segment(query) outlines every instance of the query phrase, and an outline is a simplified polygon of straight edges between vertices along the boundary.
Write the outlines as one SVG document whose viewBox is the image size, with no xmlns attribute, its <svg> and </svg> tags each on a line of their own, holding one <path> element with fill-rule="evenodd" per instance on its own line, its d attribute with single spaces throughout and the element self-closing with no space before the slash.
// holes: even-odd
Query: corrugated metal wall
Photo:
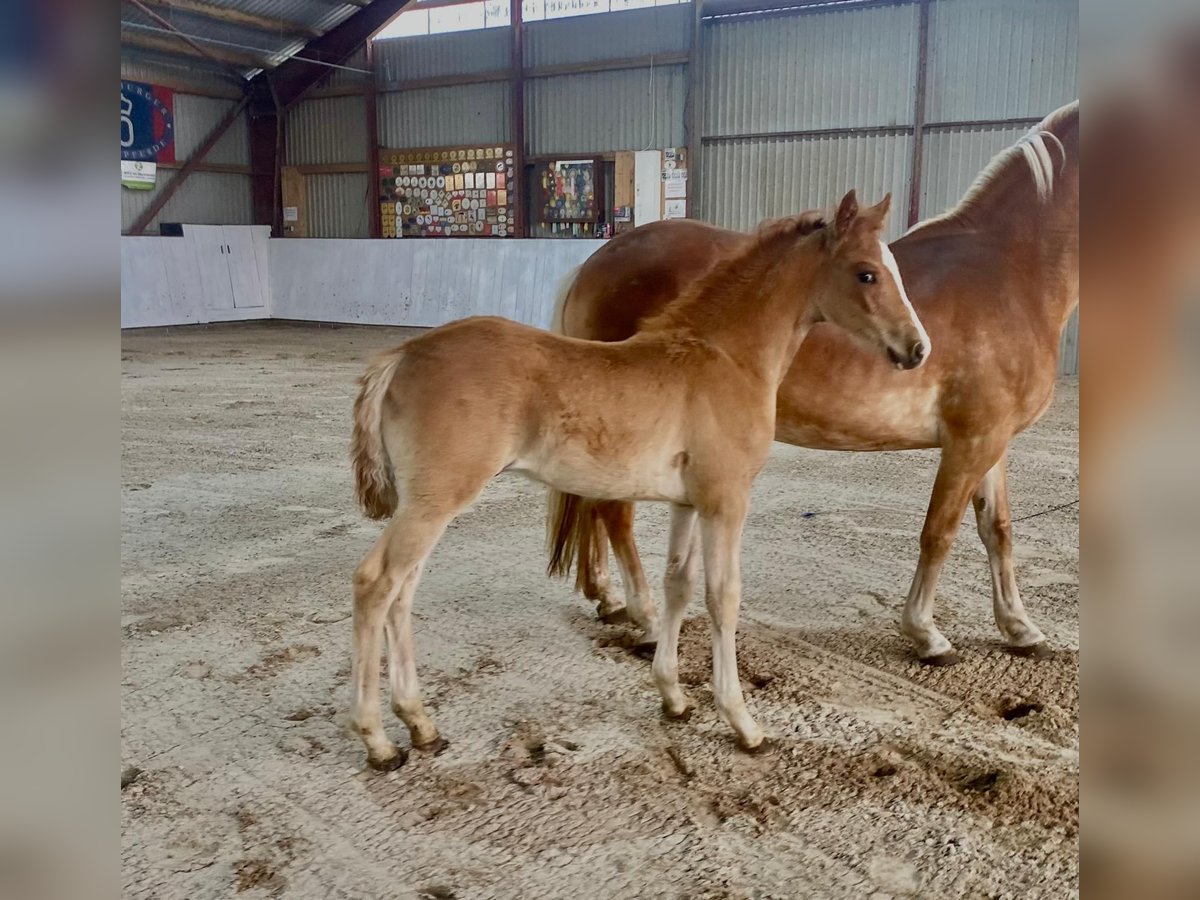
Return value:
<svg viewBox="0 0 1200 900">
<path fill-rule="evenodd" d="M 779 16 L 721 19 L 704 27 L 703 134 L 700 216 L 721 226 L 746 229 L 765 218 L 834 203 L 849 187 L 858 187 L 864 199 L 874 200 L 890 191 L 899 201 L 908 196 L 917 59 L 918 6 L 906 5 Z M 891 219 L 893 236 L 903 230 L 903 212 Z M 864 134 L 853 129 L 894 129 Z M 825 135 L 780 133 L 835 131 Z M 735 135 L 756 135 L 732 141 Z"/>
<path fill-rule="evenodd" d="M 250 180 L 248 175 L 196 172 L 188 179 L 157 215 L 147 230 L 146 234 L 157 234 L 160 222 L 245 225 L 253 224 L 253 213 Z M 174 172 L 165 172 L 159 176 L 159 184 L 154 191 L 121 190 L 122 227 L 125 232 L 158 195 Z"/>
<path fill-rule="evenodd" d="M 684 4 L 596 15 L 561 18 L 527 23 L 524 38 L 524 62 L 526 67 L 533 67 L 687 52 L 693 11 L 690 5 Z"/>
<path fill-rule="evenodd" d="M 917 65 L 917 6 L 911 5 L 799 15 L 720 20 L 704 29 L 703 132 L 704 136 L 911 124 Z"/>
<path fill-rule="evenodd" d="M 565 75 L 527 80 L 525 106 L 527 152 L 533 155 L 542 154 L 603 152 L 681 146 L 685 141 L 684 112 L 686 93 L 686 66 L 668 66 Z"/>
<path fill-rule="evenodd" d="M 510 28 L 505 27 L 462 32 L 382 40 L 375 43 L 375 59 L 379 83 L 382 89 L 400 82 L 463 74 L 473 74 L 502 71 L 509 67 Z"/>
<path fill-rule="evenodd" d="M 422 147 L 476 143 L 509 142 L 510 124 L 510 93 L 508 85 L 502 81 L 432 88 L 410 91 L 380 93 L 378 101 L 379 138 L 382 145 L 389 148 Z"/>
<path fill-rule="evenodd" d="M 861 197 L 876 200 L 891 190 L 901 209 L 908 190 L 911 137 L 906 135 L 773 138 L 722 142 L 703 147 L 701 175 L 704 186 L 701 217 L 730 228 L 749 230 L 763 219 L 790 214 L 807 208 L 828 207 L 852 187 L 859 189 Z M 903 214 L 893 214 L 890 225 L 893 238 L 904 230 Z"/>
<path fill-rule="evenodd" d="M 1028 117 L 1040 117 L 1077 96 L 1078 0 L 938 0 L 931 6 L 926 119 L 932 122 Z"/>
<path fill-rule="evenodd" d="M 309 175 L 306 180 L 309 236 L 316 238 L 370 238 L 370 179 L 368 173 Z"/>
<path fill-rule="evenodd" d="M 366 101 L 362 95 L 341 97 L 322 97 L 300 101 L 288 112 L 285 127 L 286 165 L 314 165 L 340 163 L 367 163 L 369 156 Z"/>
</svg>

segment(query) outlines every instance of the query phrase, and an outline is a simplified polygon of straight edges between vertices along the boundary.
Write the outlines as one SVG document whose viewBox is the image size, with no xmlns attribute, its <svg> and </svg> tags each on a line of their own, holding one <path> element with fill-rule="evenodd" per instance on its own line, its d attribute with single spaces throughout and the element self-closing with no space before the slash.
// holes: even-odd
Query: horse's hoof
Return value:
<svg viewBox="0 0 1200 900">
<path fill-rule="evenodd" d="M 368 756 L 368 764 L 370 768 L 380 772 L 389 772 L 397 770 L 405 764 L 408 758 L 408 752 L 402 749 L 398 749 L 395 755 L 383 760 L 378 760 Z"/>
<path fill-rule="evenodd" d="M 772 753 L 776 747 L 776 742 L 769 738 L 764 736 L 757 745 L 750 747 L 744 744 L 739 736 L 737 740 L 737 744 L 740 750 L 749 755 L 760 756 Z"/>
<path fill-rule="evenodd" d="M 680 713 L 674 713 L 664 704 L 662 707 L 662 714 L 664 719 L 671 722 L 686 722 L 690 720 L 693 714 L 694 707 L 690 705 L 686 706 Z"/>
<path fill-rule="evenodd" d="M 947 652 L 927 657 L 922 657 L 919 661 L 922 665 L 932 667 L 949 667 L 957 665 L 961 662 L 961 657 L 954 651 Z"/>
<path fill-rule="evenodd" d="M 425 744 L 414 744 L 413 749 L 425 754 L 435 756 L 440 756 L 449 746 L 449 742 L 443 737 L 439 736 L 432 741 Z"/>
<path fill-rule="evenodd" d="M 623 624 L 630 621 L 628 611 L 626 607 L 620 607 L 618 609 L 598 614 L 598 618 L 603 624 L 610 625 Z"/>
<path fill-rule="evenodd" d="M 1024 646 L 1008 646 L 1007 649 L 1013 655 L 1018 657 L 1045 660 L 1053 659 L 1056 655 L 1054 650 L 1044 641 L 1035 644 Z"/>
<path fill-rule="evenodd" d="M 633 654 L 643 659 L 652 661 L 656 653 L 657 641 L 643 641 L 636 644 L 631 648 Z"/>
</svg>

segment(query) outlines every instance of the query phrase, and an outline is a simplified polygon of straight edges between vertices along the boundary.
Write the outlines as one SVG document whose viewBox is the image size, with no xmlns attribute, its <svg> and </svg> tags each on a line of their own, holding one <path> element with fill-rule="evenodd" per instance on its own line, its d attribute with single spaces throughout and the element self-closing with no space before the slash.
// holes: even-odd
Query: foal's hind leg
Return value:
<svg viewBox="0 0 1200 900">
<path fill-rule="evenodd" d="M 992 583 L 995 624 L 1014 653 L 1042 658 L 1054 655 L 1047 646 L 1042 632 L 1029 619 L 1020 597 L 1012 560 L 1012 533 L 1006 474 L 1006 459 L 1002 457 L 984 476 L 973 495 L 979 535 L 987 550 Z"/>
<path fill-rule="evenodd" d="M 386 630 L 389 654 L 389 670 L 392 710 L 409 728 L 412 746 L 417 749 L 440 751 L 447 743 L 440 737 L 436 727 L 425 711 L 420 695 L 412 637 L 411 610 L 413 597 L 424 566 L 420 563 L 407 580 L 390 609 L 386 623 Z"/>
<path fill-rule="evenodd" d="M 622 583 L 625 591 L 628 616 L 644 632 L 635 652 L 652 653 L 658 640 L 658 612 L 639 557 L 634 536 L 634 518 L 636 506 L 633 502 L 604 502 L 596 506 L 602 519 L 622 574 Z"/>
<path fill-rule="evenodd" d="M 367 747 L 369 766 L 385 771 L 397 768 L 405 762 L 406 754 L 395 746 L 384 731 L 381 719 L 379 693 L 381 641 L 394 604 L 402 600 L 405 606 L 398 617 L 406 620 L 421 568 L 453 514 L 429 515 L 417 510 L 404 510 L 393 518 L 378 541 L 356 570 L 354 584 L 352 683 L 354 693 L 351 720 Z M 420 734 L 436 741 L 436 729 L 420 709 L 421 720 L 413 718 L 424 729 Z M 405 643 L 397 642 L 392 648 L 394 654 L 407 643 L 407 664 L 411 665 L 411 634 L 405 629 Z M 416 710 L 421 705 L 416 692 L 414 667 L 411 680 L 412 692 L 404 699 L 416 701 Z"/>
<path fill-rule="evenodd" d="M 683 616 L 692 596 L 695 574 L 700 554 L 697 547 L 696 510 L 691 507 L 673 505 L 667 568 L 664 580 L 666 603 L 665 616 L 652 667 L 653 676 L 661 695 L 664 714 L 671 718 L 686 718 L 690 713 L 688 702 L 678 684 L 678 642 Z"/>
<path fill-rule="evenodd" d="M 626 620 L 625 599 L 614 593 L 609 573 L 607 537 L 604 522 L 597 503 L 589 502 L 584 504 L 580 515 L 586 518 L 578 548 L 577 573 L 577 589 L 582 591 L 586 599 L 596 604 L 598 617 L 607 624 L 615 624 Z"/>
</svg>

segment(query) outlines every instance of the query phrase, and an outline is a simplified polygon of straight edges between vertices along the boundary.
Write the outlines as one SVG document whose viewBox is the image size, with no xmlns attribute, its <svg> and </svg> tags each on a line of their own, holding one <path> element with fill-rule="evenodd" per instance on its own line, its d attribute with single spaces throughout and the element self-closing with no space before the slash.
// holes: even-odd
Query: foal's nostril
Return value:
<svg viewBox="0 0 1200 900">
<path fill-rule="evenodd" d="M 927 354 L 927 348 L 923 341 L 916 341 L 910 349 L 909 354 L 912 368 L 918 366 L 924 361 Z"/>
</svg>

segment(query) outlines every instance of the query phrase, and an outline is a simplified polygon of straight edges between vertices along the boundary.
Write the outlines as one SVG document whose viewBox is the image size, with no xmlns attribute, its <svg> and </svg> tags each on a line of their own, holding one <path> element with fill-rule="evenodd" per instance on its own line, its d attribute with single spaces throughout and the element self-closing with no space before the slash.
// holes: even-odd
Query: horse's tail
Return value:
<svg viewBox="0 0 1200 900">
<path fill-rule="evenodd" d="M 403 354 L 403 347 L 380 355 L 372 361 L 359 381 L 360 391 L 354 405 L 354 419 L 351 449 L 358 501 L 369 518 L 382 519 L 393 514 L 398 504 L 398 498 L 393 467 L 382 437 L 383 403 Z"/>
</svg>

